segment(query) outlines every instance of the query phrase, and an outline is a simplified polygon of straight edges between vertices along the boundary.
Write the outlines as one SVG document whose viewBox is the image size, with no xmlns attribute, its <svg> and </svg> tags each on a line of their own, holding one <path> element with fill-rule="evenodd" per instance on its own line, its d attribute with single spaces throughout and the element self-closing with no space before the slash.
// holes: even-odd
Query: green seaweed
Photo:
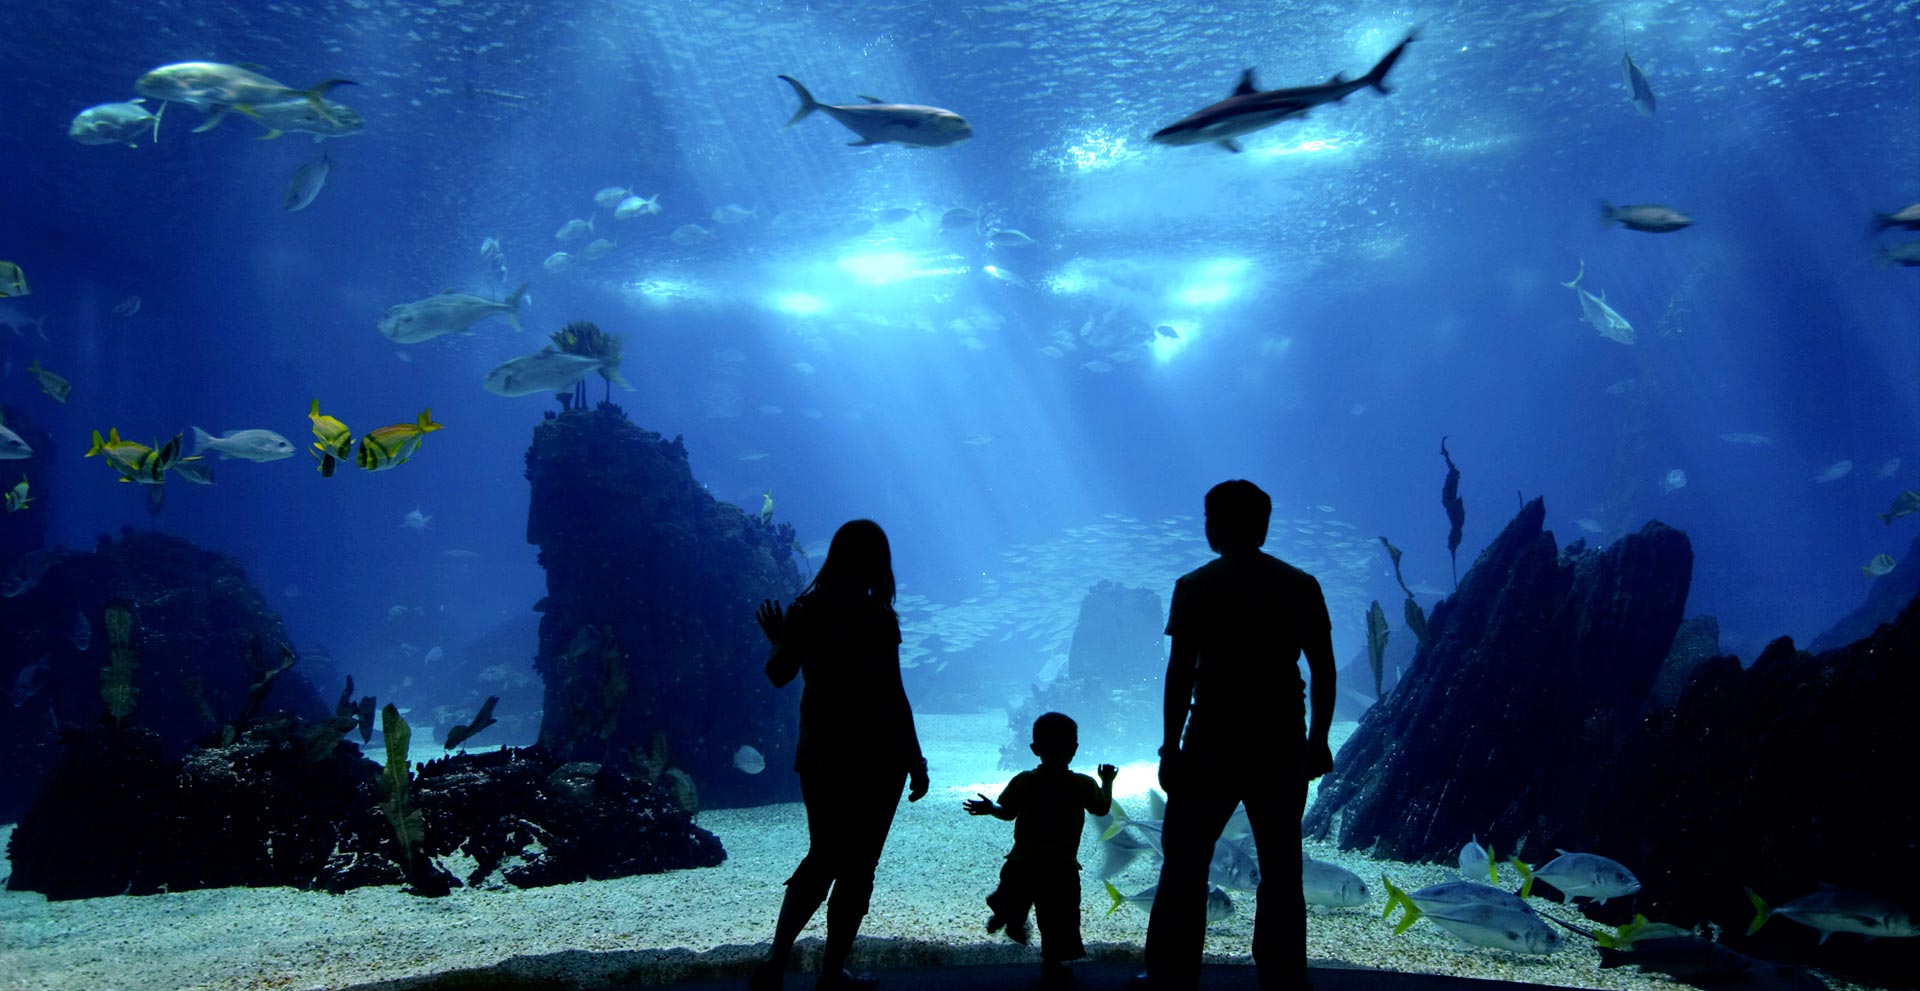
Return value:
<svg viewBox="0 0 1920 991">
<path fill-rule="evenodd" d="M 1414 633 L 1417 643 L 1423 648 L 1428 645 L 1429 635 L 1426 620 L 1426 616 L 1413 597 L 1409 596 L 1404 602 L 1404 620 L 1410 631 Z"/>
<path fill-rule="evenodd" d="M 118 600 L 106 605 L 104 620 L 110 646 L 110 663 L 102 668 L 100 689 L 102 700 L 117 729 L 133 711 L 137 702 L 139 690 L 133 683 L 134 672 L 138 665 L 138 653 L 132 645 L 132 615 L 130 603 Z"/>
<path fill-rule="evenodd" d="M 1371 605 L 1368 615 L 1367 642 L 1369 665 L 1376 687 L 1376 700 L 1383 695 L 1384 654 L 1390 635 L 1384 611 L 1376 599 Z"/>
<path fill-rule="evenodd" d="M 413 852 L 424 840 L 424 819 L 422 811 L 410 807 L 409 792 L 412 777 L 408 758 L 411 729 L 393 704 L 389 703 L 381 710 L 383 734 L 387 753 L 386 765 L 381 776 L 382 810 L 395 830 L 396 838 L 405 856 L 408 875 L 413 876 Z"/>
<path fill-rule="evenodd" d="M 255 719 L 275 679 L 294 665 L 297 657 L 290 647 L 282 645 L 279 662 L 271 667 L 263 661 L 264 649 L 262 639 L 256 634 L 247 647 L 247 662 L 254 679 L 247 691 L 237 714 L 223 732 L 223 741 L 228 742 Z"/>
</svg>

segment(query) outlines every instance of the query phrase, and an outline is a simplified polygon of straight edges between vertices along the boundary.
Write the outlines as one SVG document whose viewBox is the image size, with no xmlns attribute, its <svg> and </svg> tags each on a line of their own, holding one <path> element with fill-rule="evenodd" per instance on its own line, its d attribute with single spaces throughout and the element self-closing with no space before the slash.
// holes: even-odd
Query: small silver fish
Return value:
<svg viewBox="0 0 1920 991">
<path fill-rule="evenodd" d="M 286 211 L 295 212 L 303 209 L 310 205 L 323 188 L 331 168 L 330 156 L 324 152 L 320 157 L 300 166 L 294 174 L 286 190 L 284 204 Z"/>
</svg>

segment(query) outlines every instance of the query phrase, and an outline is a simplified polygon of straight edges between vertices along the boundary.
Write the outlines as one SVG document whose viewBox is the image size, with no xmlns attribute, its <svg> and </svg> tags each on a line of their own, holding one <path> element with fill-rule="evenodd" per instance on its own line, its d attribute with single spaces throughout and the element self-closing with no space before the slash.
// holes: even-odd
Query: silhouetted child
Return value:
<svg viewBox="0 0 1920 991">
<path fill-rule="evenodd" d="M 986 926 L 990 934 L 1004 926 L 1010 938 L 1024 945 L 1030 941 L 1026 922 L 1031 908 L 1042 933 L 1042 981 L 1053 982 L 1067 978 L 1066 962 L 1086 956 L 1080 929 L 1080 866 L 1076 859 L 1085 813 L 1108 814 L 1117 767 L 1105 763 L 1099 766 L 1100 783 L 1067 767 L 1077 751 L 1077 724 L 1064 714 L 1049 711 L 1036 719 L 1032 731 L 1031 751 L 1042 760 L 1039 767 L 1016 775 L 1002 792 L 998 804 L 982 795 L 963 804 L 968 813 L 1015 821 L 1015 838 L 996 890 L 985 899 L 992 913 Z"/>
</svg>

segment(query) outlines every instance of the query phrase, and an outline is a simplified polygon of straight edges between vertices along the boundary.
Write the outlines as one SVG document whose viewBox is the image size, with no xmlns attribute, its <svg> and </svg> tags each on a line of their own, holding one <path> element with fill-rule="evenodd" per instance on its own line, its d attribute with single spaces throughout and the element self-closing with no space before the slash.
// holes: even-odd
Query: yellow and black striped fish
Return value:
<svg viewBox="0 0 1920 991">
<path fill-rule="evenodd" d="M 414 424 L 398 424 L 377 428 L 362 436 L 357 456 L 357 465 L 367 471 L 378 471 L 390 469 L 406 462 L 418 448 L 426 433 L 443 429 L 442 425 L 431 421 L 430 410 L 423 410 Z"/>
<path fill-rule="evenodd" d="M 347 458 L 353 449 L 353 438 L 351 430 L 340 420 L 320 413 L 318 398 L 311 402 L 309 417 L 312 422 L 312 431 L 318 440 L 313 446 L 312 454 L 319 463 L 318 471 L 325 477 L 330 477 L 336 469 L 338 460 Z"/>
</svg>

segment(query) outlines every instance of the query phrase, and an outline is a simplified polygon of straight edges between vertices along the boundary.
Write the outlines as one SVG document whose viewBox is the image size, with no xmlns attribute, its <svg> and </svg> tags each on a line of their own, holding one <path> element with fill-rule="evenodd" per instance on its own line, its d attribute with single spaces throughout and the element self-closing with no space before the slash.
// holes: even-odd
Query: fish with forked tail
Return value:
<svg viewBox="0 0 1920 991">
<path fill-rule="evenodd" d="M 1255 82 L 1253 68 L 1246 69 L 1231 95 L 1155 132 L 1151 137 L 1152 143 L 1179 146 L 1216 143 L 1234 153 L 1242 150 L 1236 139 L 1292 118 L 1303 117 L 1314 107 L 1343 100 L 1348 94 L 1370 87 L 1383 95 L 1390 92 L 1383 81 L 1417 35 L 1411 32 L 1361 78 L 1349 81 L 1338 73 L 1325 83 L 1300 87 L 1261 91 Z"/>
<path fill-rule="evenodd" d="M 967 140 L 972 136 L 971 126 L 963 117 L 949 110 L 931 106 L 887 103 L 873 97 L 863 97 L 865 104 L 834 105 L 818 102 L 802 83 L 790 76 L 782 75 L 776 77 L 791 85 L 801 105 L 787 123 L 789 127 L 817 111 L 826 113 L 862 139 L 850 144 L 855 147 L 894 143 L 917 147 L 943 147 Z"/>
</svg>

